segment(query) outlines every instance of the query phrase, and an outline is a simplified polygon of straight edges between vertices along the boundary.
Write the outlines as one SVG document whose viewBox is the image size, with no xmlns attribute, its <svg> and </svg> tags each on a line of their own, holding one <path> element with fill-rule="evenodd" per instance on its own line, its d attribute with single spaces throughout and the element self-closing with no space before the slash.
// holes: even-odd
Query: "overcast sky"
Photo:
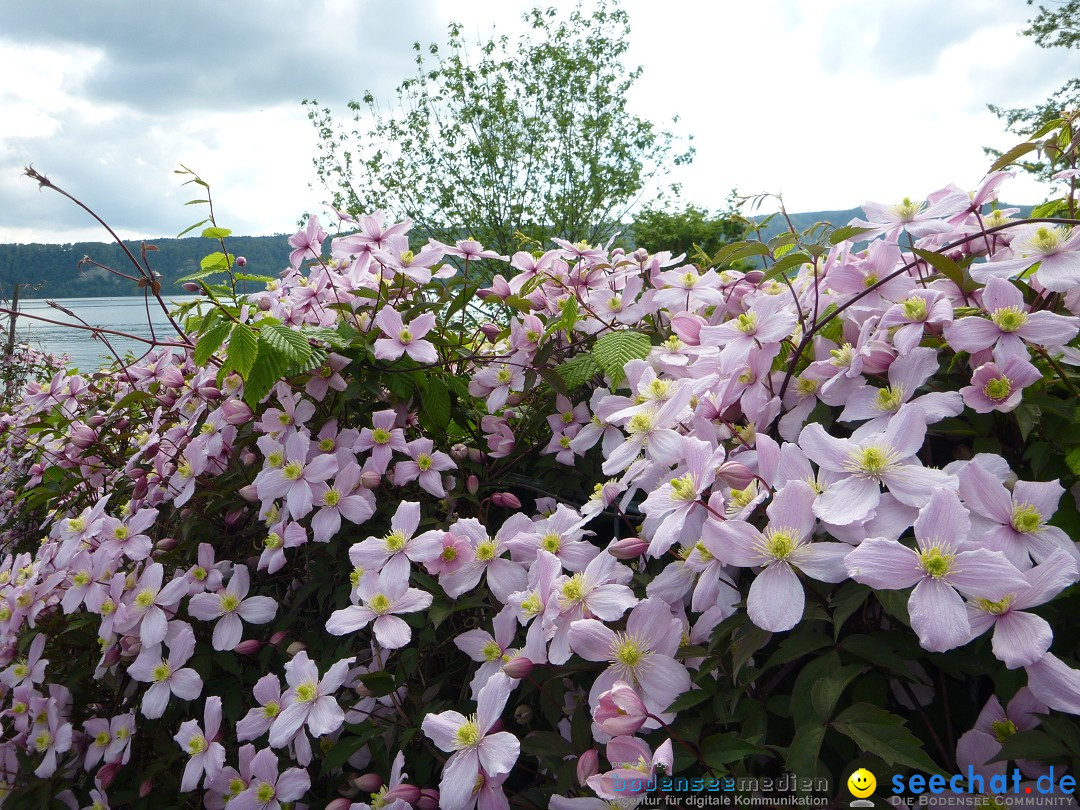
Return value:
<svg viewBox="0 0 1080 810">
<path fill-rule="evenodd" d="M 239 234 L 290 233 L 302 212 L 323 210 L 327 192 L 317 185 L 312 164 L 317 138 L 300 100 L 311 97 L 338 110 L 368 90 L 388 101 L 400 79 L 412 74 L 412 42 L 443 42 L 447 22 L 460 21 L 473 35 L 519 31 L 521 11 L 537 3 L 520 0 L 304 0 L 152 0 L 0 0 L 0 242 L 60 242 L 106 238 L 83 212 L 20 175 L 28 163 L 95 208 L 127 238 L 174 236 L 202 215 L 182 202 L 196 196 L 172 170 L 185 163 L 212 183 L 219 223 Z M 1068 77 L 1080 74 L 1077 52 L 1039 49 L 1018 33 L 1032 10 L 1021 0 L 908 0 L 902 4 L 853 0 L 722 0 L 718 2 L 623 0 L 633 27 L 628 63 L 645 67 L 631 98 L 632 111 L 694 138 L 697 160 L 671 177 L 682 183 L 687 201 L 720 208 L 732 187 L 744 194 L 781 191 L 790 211 L 848 208 L 866 201 L 897 202 L 904 197 L 920 198 L 949 182 L 973 188 L 990 164 L 981 147 L 1015 144 L 985 105 L 1022 106 L 1043 100 Z M 1009 202 L 1036 202 L 1045 195 L 1035 184 L 1017 178 L 1002 193 Z"/>
</svg>

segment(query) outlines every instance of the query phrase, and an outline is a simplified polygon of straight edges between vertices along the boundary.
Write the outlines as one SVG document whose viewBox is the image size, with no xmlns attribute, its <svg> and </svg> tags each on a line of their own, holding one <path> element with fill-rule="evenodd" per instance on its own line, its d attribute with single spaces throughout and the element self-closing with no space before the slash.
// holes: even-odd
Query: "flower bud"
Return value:
<svg viewBox="0 0 1080 810">
<path fill-rule="evenodd" d="M 414 806 L 417 810 L 438 810 L 439 806 L 439 793 L 437 789 L 425 788 L 420 791 L 420 796 Z"/>
<path fill-rule="evenodd" d="M 395 800 L 400 800 L 414 806 L 421 799 L 421 790 L 417 786 L 406 784 L 399 784 L 399 785 L 387 791 L 383 798 L 388 804 Z"/>
<path fill-rule="evenodd" d="M 649 548 L 649 543 L 641 538 L 633 537 L 628 537 L 611 543 L 607 548 L 607 552 L 619 560 L 632 560 L 641 556 Z"/>
<path fill-rule="evenodd" d="M 480 326 L 480 330 L 488 340 L 495 341 L 501 332 L 500 326 L 489 322 Z"/>
<path fill-rule="evenodd" d="M 261 311 L 269 311 L 272 305 L 270 300 L 267 298 L 263 298 L 258 301 L 258 309 Z"/>
<path fill-rule="evenodd" d="M 202 288 L 198 283 L 189 281 L 182 284 L 182 288 L 187 292 L 193 294 L 197 294 L 201 293 Z"/>
<path fill-rule="evenodd" d="M 244 449 L 240 455 L 241 462 L 246 466 L 250 467 L 256 464 L 258 459 L 255 453 L 249 449 Z"/>
<path fill-rule="evenodd" d="M 151 793 L 155 785 L 154 779 L 150 778 L 140 783 L 139 790 L 139 795 L 142 799 L 148 797 Z"/>
<path fill-rule="evenodd" d="M 115 426 L 117 430 L 124 430 L 130 425 L 130 420 L 126 417 L 121 417 L 115 421 Z"/>
<path fill-rule="evenodd" d="M 597 705 L 593 711 L 593 719 L 605 732 L 614 736 L 627 736 L 635 734 L 644 724 L 647 718 L 647 710 L 640 697 L 630 684 L 624 681 L 616 681 L 611 689 L 601 694 Z"/>
<path fill-rule="evenodd" d="M 148 490 L 148 484 L 145 478 L 143 479 L 137 480 L 132 493 L 132 497 L 135 499 L 140 499 L 146 497 Z"/>
<path fill-rule="evenodd" d="M 740 462 L 725 462 L 717 468 L 716 477 L 725 484 L 734 489 L 743 490 L 754 480 L 754 474 L 748 467 Z"/>
<path fill-rule="evenodd" d="M 197 389 L 199 396 L 206 400 L 213 401 L 221 398 L 222 394 L 221 390 L 215 385 L 208 384 L 204 385 L 200 385 Z"/>
<path fill-rule="evenodd" d="M 519 680 L 528 676 L 534 667 L 533 661 L 521 655 L 515 657 L 502 666 L 502 670 L 508 677 Z"/>
<path fill-rule="evenodd" d="M 361 473 L 360 480 L 360 485 L 366 489 L 375 489 L 380 485 L 382 477 L 379 473 L 373 470 L 366 470 Z"/>
<path fill-rule="evenodd" d="M 121 763 L 115 762 L 103 765 L 98 769 L 95 777 L 95 781 L 101 790 L 106 790 L 111 786 Z"/>
<path fill-rule="evenodd" d="M 257 652 L 262 647 L 262 642 L 255 639 L 248 639 L 240 642 L 235 648 L 235 652 L 242 655 L 251 655 Z"/>
<path fill-rule="evenodd" d="M 450 456 L 456 461 L 463 461 L 468 455 L 469 450 L 467 446 L 461 443 L 455 443 L 450 449 Z"/>
<path fill-rule="evenodd" d="M 84 424 L 76 422 L 72 424 L 69 430 L 69 437 L 71 444 L 80 449 L 86 449 L 95 444 L 98 438 L 96 431 Z"/>
<path fill-rule="evenodd" d="M 163 552 L 167 552 L 175 549 L 178 544 L 178 539 L 171 537 L 164 537 L 155 544 L 155 549 Z"/>
<path fill-rule="evenodd" d="M 227 423 L 236 426 L 244 424 L 253 418 L 253 413 L 251 408 L 241 400 L 230 398 L 221 404 L 221 411 Z"/>
<path fill-rule="evenodd" d="M 240 525 L 244 520 L 248 511 L 243 508 L 231 511 L 227 514 L 224 519 L 225 526 L 230 529 L 233 529 Z"/>
<path fill-rule="evenodd" d="M 259 500 L 256 487 L 253 483 L 240 488 L 239 493 L 244 499 L 250 502 L 254 502 Z"/>
<path fill-rule="evenodd" d="M 235 265 L 238 267 L 243 268 L 247 266 L 247 261 L 246 257 L 242 256 L 235 257 Z"/>
<path fill-rule="evenodd" d="M 531 707 L 526 704 L 520 704 L 515 708 L 514 713 L 515 722 L 522 725 L 527 725 L 533 718 L 533 711 Z"/>
<path fill-rule="evenodd" d="M 234 394 L 239 388 L 242 383 L 242 378 L 236 372 L 228 374 L 223 381 L 223 390 Z"/>
<path fill-rule="evenodd" d="M 287 637 L 287 631 L 277 631 L 272 634 L 270 638 L 269 643 L 274 646 L 279 646 Z"/>
<path fill-rule="evenodd" d="M 496 492 L 491 497 L 491 501 L 493 505 L 506 508 L 515 509 L 521 508 L 521 502 L 516 496 L 508 492 Z"/>
<path fill-rule="evenodd" d="M 349 810 L 352 804 L 349 798 L 340 797 L 331 801 L 325 806 L 326 810 Z"/>
<path fill-rule="evenodd" d="M 353 778 L 349 781 L 362 793 L 375 793 L 382 787 L 384 783 L 382 778 L 379 774 L 373 773 L 367 773 Z"/>
<path fill-rule="evenodd" d="M 114 646 L 105 653 L 102 659 L 102 664 L 106 667 L 110 667 L 119 662 L 121 655 L 121 651 L 119 647 Z"/>
<path fill-rule="evenodd" d="M 466 480 L 466 490 L 471 495 L 476 495 L 479 488 L 479 482 L 477 476 L 474 474 L 470 474 Z"/>
<path fill-rule="evenodd" d="M 594 747 L 589 749 L 579 757 L 576 770 L 579 783 L 584 786 L 589 778 L 599 773 L 599 761 L 597 749 Z"/>
<path fill-rule="evenodd" d="M 183 373 L 176 366 L 166 366 L 160 373 L 159 379 L 164 387 L 177 389 L 183 387 L 185 382 Z"/>
<path fill-rule="evenodd" d="M 101 426 L 106 421 L 106 417 L 101 414 L 97 414 L 90 416 L 87 420 L 88 424 L 95 429 Z"/>
<path fill-rule="evenodd" d="M 477 448 L 469 448 L 468 453 L 469 460 L 473 463 L 480 464 L 483 460 L 483 455 L 481 451 Z"/>
<path fill-rule="evenodd" d="M 286 649 L 286 653 L 290 656 L 294 656 L 302 651 L 306 651 L 307 647 L 302 641 L 297 640 L 292 642 Z"/>
<path fill-rule="evenodd" d="M 522 401 L 522 396 L 519 394 L 515 394 L 511 393 L 507 398 L 506 403 L 507 406 L 512 407 L 519 405 Z"/>
</svg>

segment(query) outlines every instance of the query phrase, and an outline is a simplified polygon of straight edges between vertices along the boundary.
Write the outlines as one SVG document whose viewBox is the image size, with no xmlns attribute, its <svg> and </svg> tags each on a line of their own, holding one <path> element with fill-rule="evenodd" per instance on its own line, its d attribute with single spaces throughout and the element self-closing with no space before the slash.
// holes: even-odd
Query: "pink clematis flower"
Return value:
<svg viewBox="0 0 1080 810">
<path fill-rule="evenodd" d="M 355 524 L 360 524 L 366 521 L 374 514 L 376 506 L 375 499 L 369 490 L 360 487 L 362 471 L 355 461 L 350 459 L 339 470 L 332 484 L 321 482 L 311 484 L 314 505 L 320 507 L 311 521 L 314 542 L 327 542 L 340 531 L 342 517 Z"/>
<path fill-rule="evenodd" d="M 1038 369 L 1024 358 L 1008 355 L 1000 365 L 994 362 L 986 363 L 977 368 L 971 380 L 971 385 L 960 388 L 960 393 L 966 405 L 978 413 L 988 413 L 992 411 L 1005 412 L 1013 411 L 1019 406 L 1025 388 L 1043 378 Z"/>
<path fill-rule="evenodd" d="M 599 700 L 592 713 L 594 721 L 602 728 L 604 732 L 613 736 L 627 736 L 635 734 L 646 723 L 648 711 L 638 694 L 629 683 L 619 680 L 614 683 L 610 689 L 599 696 Z"/>
<path fill-rule="evenodd" d="M 513 734 L 503 731 L 489 733 L 499 717 L 514 686 L 514 681 L 500 673 L 496 673 L 479 693 L 476 714 L 468 718 L 454 710 L 427 715 L 422 722 L 423 731 L 440 749 L 451 754 L 444 767 L 440 784 L 440 806 L 447 808 L 471 807 L 470 801 L 482 768 L 489 777 L 497 777 L 509 773 L 520 753 L 520 743 Z"/>
<path fill-rule="evenodd" d="M 670 774 L 673 766 L 673 753 L 671 740 L 665 740 L 654 753 L 645 742 L 637 738 L 619 735 L 606 745 L 606 757 L 613 767 L 612 771 L 588 777 L 587 783 L 597 795 L 607 800 L 627 801 L 646 793 L 647 785 L 655 775 L 658 767 L 662 767 L 665 774 Z M 625 784 L 622 790 L 615 790 L 616 777 Z"/>
<path fill-rule="evenodd" d="M 381 572 L 390 580 L 402 578 L 408 579 L 410 562 L 425 563 L 438 556 L 442 549 L 442 531 L 434 530 L 415 535 L 420 521 L 420 504 L 416 502 L 402 501 L 391 519 L 390 533 L 381 538 L 372 536 L 350 548 L 349 557 L 354 566 Z"/>
<path fill-rule="evenodd" d="M 991 696 L 980 713 L 973 728 L 961 736 L 957 743 L 956 758 L 961 773 L 967 773 L 969 767 L 986 781 L 995 775 L 1004 776 L 1008 767 L 1005 761 L 991 762 L 998 754 L 1005 740 L 1017 731 L 1026 731 L 1036 727 L 1042 722 L 1037 715 L 1047 713 L 1048 707 L 1034 696 L 1029 688 L 1025 687 L 1020 689 L 1004 710 L 996 696 Z M 1018 766 L 1030 776 L 1041 774 L 1042 769 L 1033 763 L 1019 760 Z"/>
<path fill-rule="evenodd" d="M 1080 283 L 1080 229 L 1067 230 L 1063 228 L 1041 223 L 1033 223 L 1018 228 L 1010 246 L 1014 258 L 997 260 L 971 266 L 970 271 L 973 279 L 982 282 L 994 276 L 1008 278 L 1023 272 L 1038 263 L 1037 279 L 1046 289 L 1058 292 L 1066 292 Z"/>
<path fill-rule="evenodd" d="M 279 468 L 264 468 L 254 481 L 259 498 L 263 500 L 285 498 L 290 516 L 298 520 L 312 512 L 314 496 L 311 485 L 325 481 L 337 472 L 338 462 L 335 455 L 318 453 L 310 459 L 312 439 L 304 433 L 297 432 L 290 435 L 285 444 L 285 463 Z"/>
<path fill-rule="evenodd" d="M 919 551 L 913 550 L 894 540 L 875 538 L 865 540 L 845 558 L 845 565 L 855 581 L 880 589 L 901 589 L 915 586 L 907 603 L 912 625 L 925 649 L 939 653 L 966 643 L 970 637 L 971 627 L 964 604 L 957 590 L 972 597 L 996 602 L 1027 587 L 1026 580 L 1001 552 L 966 546 L 971 521 L 952 489 L 938 489 L 913 524 Z"/>
<path fill-rule="evenodd" d="M 175 577 L 165 588 L 160 587 L 165 572 L 161 563 L 153 563 L 144 570 L 133 590 L 134 599 L 119 606 L 116 628 L 123 632 L 132 632 L 138 626 L 140 639 L 144 646 L 158 644 L 166 638 L 168 619 L 164 610 L 174 611 L 180 601 L 187 593 L 189 585 L 183 577 Z"/>
<path fill-rule="evenodd" d="M 306 770 L 294 767 L 279 773 L 277 756 L 271 748 L 260 750 L 252 759 L 250 765 L 251 777 L 247 788 L 227 803 L 230 810 L 281 810 L 282 802 L 291 803 L 303 797 L 310 787 L 310 778 Z"/>
<path fill-rule="evenodd" d="M 377 412 L 372 415 L 372 428 L 363 428 L 360 432 L 355 448 L 358 451 L 371 451 L 369 462 L 375 470 L 381 474 L 385 473 L 394 452 L 406 454 L 407 448 L 403 430 L 395 427 L 397 420 L 397 413 L 391 409 Z"/>
<path fill-rule="evenodd" d="M 136 681 L 151 683 L 142 700 L 141 709 L 144 716 L 154 720 L 163 714 L 171 695 L 187 700 L 194 700 L 202 693 L 203 681 L 193 669 L 182 666 L 192 657 L 195 646 L 194 632 L 188 624 L 181 622 L 171 622 L 165 640 L 170 651 L 167 660 L 162 655 L 160 644 L 144 646 L 138 657 L 127 670 L 129 676 Z"/>
<path fill-rule="evenodd" d="M 385 305 L 375 317 L 375 324 L 386 337 L 375 340 L 374 349 L 374 356 L 381 360 L 393 361 L 406 354 L 418 363 L 432 364 L 438 361 L 437 351 L 431 342 L 422 339 L 435 326 L 435 315 L 431 313 L 422 314 L 405 326 L 399 313 L 391 305 Z"/>
<path fill-rule="evenodd" d="M 429 493 L 442 499 L 446 494 L 440 473 L 447 470 L 456 469 L 456 465 L 448 455 L 440 451 L 434 451 L 432 439 L 420 438 L 407 443 L 407 450 L 410 460 L 397 462 L 394 469 L 394 485 L 401 486 L 419 478 L 419 485 Z"/>
<path fill-rule="evenodd" d="M 373 630 L 377 643 L 387 649 L 398 649 L 408 644 L 411 639 L 411 629 L 406 622 L 395 614 L 416 612 L 428 608 L 433 600 L 432 595 L 422 590 L 408 587 L 408 572 L 404 571 L 397 576 L 388 576 L 384 573 L 371 573 L 362 577 L 356 587 L 355 593 L 364 604 L 350 606 L 333 612 L 326 624 L 327 632 L 336 635 L 341 635 L 362 629 L 373 622 Z"/>
<path fill-rule="evenodd" d="M 227 586 L 218 592 L 197 594 L 190 599 L 188 610 L 192 617 L 206 621 L 217 620 L 212 639 L 214 649 L 224 651 L 234 650 L 243 636 L 242 620 L 250 624 L 263 624 L 273 619 L 277 611 L 277 603 L 273 598 L 265 596 L 246 597 L 250 586 L 250 574 L 246 565 L 237 565 Z"/>
<path fill-rule="evenodd" d="M 309 258 L 308 254 L 311 254 L 310 258 L 318 259 L 321 254 L 322 241 L 328 236 L 321 226 L 317 216 L 310 216 L 303 230 L 299 231 L 288 239 L 288 244 L 294 248 L 290 254 L 290 264 L 294 269 L 298 269 L 305 258 Z"/>
<path fill-rule="evenodd" d="M 255 739 L 267 732 L 280 712 L 292 700 L 282 696 L 280 680 L 276 674 L 270 673 L 257 680 L 252 692 L 259 706 L 252 708 L 236 725 L 237 740 L 243 741 Z"/>
<path fill-rule="evenodd" d="M 285 664 L 286 680 L 290 687 L 287 693 L 290 702 L 276 717 L 270 728 L 269 743 L 272 748 L 282 748 L 306 725 L 313 736 L 318 737 L 335 732 L 344 723 L 344 714 L 334 695 L 347 678 L 349 664 L 355 659 L 351 657 L 335 662 L 320 680 L 318 670 L 305 651 L 301 651 L 292 660 Z"/>
<path fill-rule="evenodd" d="M 584 619 L 573 622 L 569 632 L 570 645 L 575 652 L 587 660 L 609 662 L 610 666 L 595 680 L 589 696 L 590 706 L 599 706 L 600 695 L 612 688 L 616 681 L 624 681 L 638 689 L 647 708 L 652 714 L 662 715 L 678 695 L 689 690 L 691 685 L 690 677 L 685 667 L 673 658 L 682 637 L 682 629 L 678 619 L 674 618 L 667 603 L 660 599 L 650 597 L 636 605 L 628 616 L 625 631 L 615 632 L 596 619 Z"/>
<path fill-rule="evenodd" d="M 206 699 L 204 711 L 205 733 L 196 720 L 185 721 L 173 739 L 190 757 L 185 767 L 180 788 L 183 793 L 196 789 L 201 779 L 207 787 L 215 778 L 224 764 L 225 750 L 221 743 L 214 741 L 219 731 L 222 714 L 220 697 L 211 696 Z"/>
</svg>

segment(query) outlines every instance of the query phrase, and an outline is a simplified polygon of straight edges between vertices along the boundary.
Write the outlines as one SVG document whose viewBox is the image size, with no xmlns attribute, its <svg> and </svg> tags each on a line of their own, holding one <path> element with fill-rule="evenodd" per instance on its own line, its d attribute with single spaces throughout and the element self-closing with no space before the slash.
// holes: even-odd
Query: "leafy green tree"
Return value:
<svg viewBox="0 0 1080 810">
<path fill-rule="evenodd" d="M 1039 143 L 1037 159 L 1030 158 L 1015 164 L 1028 172 L 1046 178 L 1065 167 L 1062 158 L 1075 149 L 1068 139 L 1060 143 L 1063 130 L 1058 124 L 1075 119 L 1080 108 L 1080 78 L 1071 78 L 1046 100 L 1031 107 L 1005 108 L 995 105 L 988 105 L 990 110 L 1003 120 L 1011 132 L 1028 138 L 1039 138 L 1053 132 L 1054 137 Z M 1080 48 L 1080 0 L 1063 0 L 1050 7 L 1039 5 L 1038 12 L 1020 33 L 1033 39 L 1037 45 L 1044 48 Z M 1002 154 L 999 150 L 987 149 L 987 153 L 997 156 Z M 1028 5 L 1034 5 L 1034 0 L 1027 0 Z"/>
<path fill-rule="evenodd" d="M 715 213 L 688 203 L 681 212 L 672 213 L 659 208 L 651 207 L 639 213 L 632 226 L 633 237 L 636 244 L 652 250 L 661 249 L 669 250 L 675 255 L 683 252 L 692 260 L 702 253 L 710 258 L 724 245 L 746 238 L 746 227 L 726 213 Z"/>
<path fill-rule="evenodd" d="M 447 241 L 470 236 L 505 254 L 516 249 L 523 235 L 547 234 L 575 241 L 598 242 L 617 230 L 620 219 L 672 165 L 691 161 L 692 147 L 675 154 L 675 136 L 628 111 L 627 94 L 642 69 L 628 69 L 621 60 L 628 47 L 629 18 L 615 3 L 601 0 L 590 14 L 579 5 L 566 19 L 559 19 L 556 10 L 536 8 L 524 15 L 530 29 L 515 41 L 505 36 L 493 37 L 469 49 L 459 24 L 450 24 L 446 46 L 415 44 L 417 72 L 398 86 L 396 105 L 386 111 L 371 93 L 348 104 L 352 119 L 344 126 L 314 99 L 303 102 L 322 142 L 314 162 L 319 178 L 333 194 L 334 205 L 355 214 L 387 209 L 391 216 L 413 218 L 416 234 Z"/>
</svg>

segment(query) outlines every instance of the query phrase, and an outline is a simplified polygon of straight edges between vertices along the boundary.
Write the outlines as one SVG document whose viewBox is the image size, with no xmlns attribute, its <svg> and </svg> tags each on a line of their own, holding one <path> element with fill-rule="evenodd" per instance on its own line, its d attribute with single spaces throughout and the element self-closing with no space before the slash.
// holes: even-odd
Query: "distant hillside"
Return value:
<svg viewBox="0 0 1080 810">
<path fill-rule="evenodd" d="M 10 295 L 15 284 L 31 286 L 20 289 L 20 298 L 61 298 L 136 295 L 137 290 L 133 282 L 87 264 L 80 270 L 77 263 L 85 256 L 125 274 L 134 275 L 134 268 L 118 246 L 110 243 L 82 242 L 70 244 L 0 244 L 0 294 Z M 147 254 L 150 267 L 160 274 L 165 294 L 176 294 L 182 292 L 176 279 L 197 271 L 202 258 L 220 248 L 216 241 L 197 237 L 148 239 L 158 250 Z M 247 258 L 246 272 L 274 276 L 288 266 L 289 247 L 286 234 L 262 237 L 242 236 L 229 237 L 226 241 L 230 253 Z M 140 243 L 128 241 L 127 245 L 135 256 L 139 257 Z"/>
<path fill-rule="evenodd" d="M 845 225 L 853 218 L 866 218 L 861 208 L 854 208 L 846 210 L 821 211 L 798 213 L 789 213 L 788 216 L 797 230 L 801 232 L 819 222 L 828 222 L 837 227 Z M 769 239 L 788 229 L 787 223 L 783 217 L 776 215 L 767 225 L 762 232 L 764 239 Z M 1029 216 L 1034 206 L 1016 206 L 1000 203 L 998 208 L 1019 208 L 1021 217 Z M 758 222 L 764 221 L 765 215 L 752 218 Z"/>
</svg>

